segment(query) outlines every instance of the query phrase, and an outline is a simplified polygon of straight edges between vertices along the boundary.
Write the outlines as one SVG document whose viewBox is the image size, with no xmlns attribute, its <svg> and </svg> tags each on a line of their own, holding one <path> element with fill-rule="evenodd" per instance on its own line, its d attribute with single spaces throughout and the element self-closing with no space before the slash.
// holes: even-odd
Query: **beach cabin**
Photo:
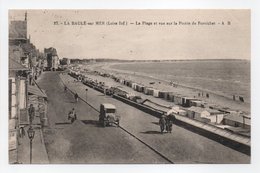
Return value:
<svg viewBox="0 0 260 173">
<path fill-rule="evenodd" d="M 191 100 L 191 105 L 189 106 L 202 107 L 204 106 L 204 102 L 200 100 Z"/>
<path fill-rule="evenodd" d="M 159 91 L 159 98 L 163 98 L 163 99 L 167 100 L 167 96 L 168 92 L 166 91 Z"/>
<path fill-rule="evenodd" d="M 171 101 L 171 97 L 169 96 L 171 96 L 173 92 L 167 92 L 166 97 L 165 99 L 169 101 Z"/>
<path fill-rule="evenodd" d="M 249 129 L 251 128 L 251 117 L 247 115 L 236 113 L 232 113 L 227 115 L 223 118 L 223 124 L 226 125 L 232 126 L 235 127 L 239 127 Z"/>
<path fill-rule="evenodd" d="M 126 86 L 131 87 L 132 87 L 132 82 L 128 80 L 126 80 L 125 83 Z"/>
<path fill-rule="evenodd" d="M 182 100 L 183 102 L 182 98 L 182 95 L 178 94 L 177 93 L 174 97 L 174 103 L 177 105 L 182 105 Z"/>
<path fill-rule="evenodd" d="M 206 110 L 204 108 L 196 107 L 191 107 L 187 109 L 187 117 L 194 119 L 198 119 L 197 120 L 201 119 L 201 117 L 205 117 L 210 116 L 210 113 Z"/>
<path fill-rule="evenodd" d="M 152 89 L 153 91 L 153 96 L 157 98 L 159 97 L 159 90 L 157 89 Z"/>
<path fill-rule="evenodd" d="M 209 123 L 213 123 L 218 124 L 222 123 L 224 116 L 225 115 L 221 112 L 217 110 L 207 108 L 195 107 L 193 106 L 187 109 L 187 116 L 190 118 L 195 119 L 202 122 Z"/>
<path fill-rule="evenodd" d="M 144 90 L 144 86 L 139 84 L 137 84 L 136 87 L 136 91 L 141 92 L 145 91 Z"/>
<path fill-rule="evenodd" d="M 124 84 L 124 79 L 121 79 L 120 78 L 119 83 Z"/>
<path fill-rule="evenodd" d="M 201 101 L 195 98 L 189 97 L 183 97 L 182 100 L 182 106 L 187 107 L 191 107 L 192 106 L 192 102 L 195 101 Z"/>
<path fill-rule="evenodd" d="M 132 89 L 136 90 L 137 83 L 132 83 Z"/>
<path fill-rule="evenodd" d="M 170 92 L 168 95 L 168 100 L 172 102 L 174 102 L 174 97 L 176 94 L 177 93 Z"/>
<path fill-rule="evenodd" d="M 150 87 L 144 87 L 144 94 L 149 95 L 153 95 L 153 89 Z"/>
<path fill-rule="evenodd" d="M 181 116 L 186 116 L 187 112 L 186 111 L 181 109 L 177 106 L 175 106 L 171 108 L 167 113 L 167 115 L 172 114 L 172 113 L 174 114 L 183 115 Z"/>
</svg>

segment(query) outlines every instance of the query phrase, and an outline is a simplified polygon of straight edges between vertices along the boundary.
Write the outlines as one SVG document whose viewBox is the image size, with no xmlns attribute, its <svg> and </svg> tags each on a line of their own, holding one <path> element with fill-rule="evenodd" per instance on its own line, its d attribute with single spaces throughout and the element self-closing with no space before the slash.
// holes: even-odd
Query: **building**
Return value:
<svg viewBox="0 0 260 173">
<path fill-rule="evenodd" d="M 56 71 L 58 69 L 59 63 L 59 56 L 58 58 L 57 50 L 55 48 L 51 47 L 49 48 L 45 48 L 44 51 L 44 55 L 46 60 L 45 69 L 45 70 Z"/>
<path fill-rule="evenodd" d="M 27 89 L 29 66 L 29 56 L 23 51 L 22 45 L 27 43 L 27 16 L 25 16 L 25 21 L 11 21 L 9 24 L 9 75 L 8 79 L 9 89 L 9 119 L 9 163 L 18 163 L 18 151 L 19 135 L 20 125 L 23 120 L 23 116 L 27 114 Z"/>
<path fill-rule="evenodd" d="M 20 139 L 24 135 L 21 135 L 25 132 L 21 129 L 29 125 L 28 106 L 33 103 L 29 98 L 32 91 L 35 87 L 39 88 L 33 77 L 37 75 L 39 50 L 33 45 L 27 37 L 27 14 L 25 14 L 25 20 L 21 21 L 11 21 L 9 24 L 9 72 L 8 76 L 9 98 L 9 106 L 8 104 L 9 113 L 8 117 L 9 121 L 9 163 L 19 163 L 18 156 L 19 147 Z M 46 94 L 41 94 L 46 98 Z M 35 105 L 35 107 L 39 107 L 39 105 Z"/>
<path fill-rule="evenodd" d="M 70 65 L 70 59 L 68 58 L 64 58 L 60 60 L 60 64 L 63 65 Z"/>
<path fill-rule="evenodd" d="M 9 77 L 8 81 L 9 85 L 9 159 L 10 163 L 14 163 L 18 162 L 17 158 L 18 146 L 18 141 L 19 131 L 20 125 L 23 120 L 24 114 L 26 115 L 27 105 L 27 73 L 29 69 L 23 66 L 11 58 L 9 56 Z"/>
</svg>

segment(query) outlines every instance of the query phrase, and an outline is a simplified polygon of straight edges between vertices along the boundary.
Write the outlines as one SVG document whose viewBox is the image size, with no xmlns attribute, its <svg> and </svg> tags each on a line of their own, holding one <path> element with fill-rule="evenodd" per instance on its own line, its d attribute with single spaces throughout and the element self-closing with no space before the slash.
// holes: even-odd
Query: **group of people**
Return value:
<svg viewBox="0 0 260 173">
<path fill-rule="evenodd" d="M 75 108 L 73 108 L 70 112 L 69 110 L 68 116 L 68 120 L 72 121 L 70 122 L 73 123 L 76 119 L 77 121 L 77 116 Z"/>
<path fill-rule="evenodd" d="M 163 114 L 160 118 L 159 121 L 160 128 L 162 135 L 165 130 L 166 130 L 167 133 L 171 133 L 172 131 L 172 127 L 174 116 L 170 115 Z"/>
</svg>

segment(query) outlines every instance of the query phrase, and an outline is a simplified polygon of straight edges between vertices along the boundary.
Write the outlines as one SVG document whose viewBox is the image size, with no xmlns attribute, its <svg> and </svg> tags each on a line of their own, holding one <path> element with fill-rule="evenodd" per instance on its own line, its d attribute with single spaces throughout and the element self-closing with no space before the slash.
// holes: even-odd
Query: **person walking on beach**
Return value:
<svg viewBox="0 0 260 173">
<path fill-rule="evenodd" d="M 75 93 L 74 97 L 76 102 L 78 102 L 78 99 L 79 97 L 77 93 Z"/>
</svg>

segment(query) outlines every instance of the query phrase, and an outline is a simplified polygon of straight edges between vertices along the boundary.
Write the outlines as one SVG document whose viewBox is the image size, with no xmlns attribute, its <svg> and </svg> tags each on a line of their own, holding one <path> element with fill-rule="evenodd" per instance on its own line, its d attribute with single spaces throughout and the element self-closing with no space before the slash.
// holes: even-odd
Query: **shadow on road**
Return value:
<svg viewBox="0 0 260 173">
<path fill-rule="evenodd" d="M 98 122 L 100 121 L 94 120 L 80 120 L 86 125 L 93 125 L 97 127 L 102 127 L 100 123 Z"/>
<path fill-rule="evenodd" d="M 96 95 L 99 96 L 106 96 L 103 94 L 98 94 L 100 95 Z"/>
<path fill-rule="evenodd" d="M 140 132 L 143 134 L 161 134 L 161 132 L 159 131 L 148 131 L 144 132 Z"/>
<path fill-rule="evenodd" d="M 151 123 L 159 126 L 159 122 L 153 122 Z"/>
<path fill-rule="evenodd" d="M 54 124 L 56 125 L 62 125 L 71 124 L 71 122 L 67 121 L 69 122 L 58 122 Z"/>
</svg>

